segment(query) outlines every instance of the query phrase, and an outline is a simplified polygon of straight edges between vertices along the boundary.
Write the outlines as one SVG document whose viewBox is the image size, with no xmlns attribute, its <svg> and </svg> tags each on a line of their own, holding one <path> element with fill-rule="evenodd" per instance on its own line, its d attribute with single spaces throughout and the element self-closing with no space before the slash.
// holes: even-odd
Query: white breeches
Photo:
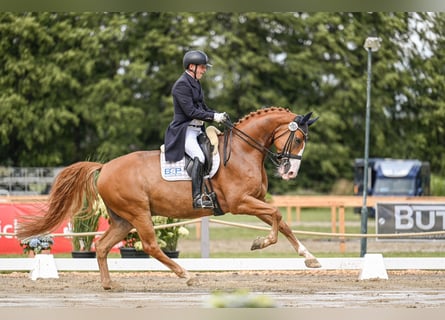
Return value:
<svg viewBox="0 0 445 320">
<path fill-rule="evenodd" d="M 203 165 L 205 161 L 205 159 L 204 155 L 198 143 L 197 139 L 198 135 L 202 132 L 201 129 L 202 128 L 189 126 L 187 129 L 185 143 L 185 152 L 193 159 L 197 156 L 199 160 Z"/>
</svg>

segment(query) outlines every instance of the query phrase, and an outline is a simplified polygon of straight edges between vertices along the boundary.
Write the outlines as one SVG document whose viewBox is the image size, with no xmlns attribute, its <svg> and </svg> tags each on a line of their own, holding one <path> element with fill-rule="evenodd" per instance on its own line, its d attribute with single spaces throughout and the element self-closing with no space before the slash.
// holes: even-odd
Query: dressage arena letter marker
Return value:
<svg viewBox="0 0 445 320">
<path fill-rule="evenodd" d="M 363 266 L 359 276 L 359 280 L 379 279 L 383 279 L 388 280 L 388 275 L 384 263 L 382 254 L 365 254 L 364 259 Z"/>
<path fill-rule="evenodd" d="M 34 266 L 30 273 L 30 277 L 33 281 L 39 278 L 59 278 L 54 258 L 52 254 L 37 254 L 34 258 L 35 262 Z"/>
</svg>

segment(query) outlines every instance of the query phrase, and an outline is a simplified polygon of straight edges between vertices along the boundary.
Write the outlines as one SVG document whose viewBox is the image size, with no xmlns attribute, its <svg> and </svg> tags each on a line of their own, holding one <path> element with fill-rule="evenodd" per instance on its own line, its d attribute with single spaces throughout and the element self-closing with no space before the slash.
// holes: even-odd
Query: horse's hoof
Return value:
<svg viewBox="0 0 445 320">
<path fill-rule="evenodd" d="M 189 278 L 186 282 L 187 286 L 198 286 L 200 283 L 198 278 L 196 277 L 193 277 Z"/>
<path fill-rule="evenodd" d="M 111 281 L 106 281 L 108 282 L 102 283 L 102 286 L 105 291 L 106 290 L 110 290 L 112 289 L 112 285 Z"/>
<path fill-rule="evenodd" d="M 253 250 L 262 249 L 263 247 L 264 238 L 262 237 L 257 237 L 253 242 L 251 248 L 252 252 Z"/>
<path fill-rule="evenodd" d="M 113 281 L 102 285 L 104 290 L 110 291 L 111 290 L 117 292 L 123 291 L 123 287 L 117 282 Z"/>
<path fill-rule="evenodd" d="M 306 267 L 311 268 L 320 268 L 321 266 L 321 265 L 316 258 L 309 258 L 311 259 L 306 259 L 305 262 Z"/>
</svg>

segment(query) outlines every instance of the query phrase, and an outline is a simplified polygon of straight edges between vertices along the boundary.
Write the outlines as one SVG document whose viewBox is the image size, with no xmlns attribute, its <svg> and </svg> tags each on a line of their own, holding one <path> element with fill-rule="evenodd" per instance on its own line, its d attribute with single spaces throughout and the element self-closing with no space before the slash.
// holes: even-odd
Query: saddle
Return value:
<svg viewBox="0 0 445 320">
<path fill-rule="evenodd" d="M 206 128 L 205 133 L 201 133 L 198 137 L 198 142 L 205 156 L 204 171 L 204 178 L 210 178 L 214 176 L 218 170 L 220 163 L 220 159 L 218 149 L 218 135 L 222 132 L 214 126 L 210 126 Z M 186 154 L 184 158 L 177 162 L 169 162 L 165 161 L 165 154 L 164 145 L 160 147 L 161 153 L 160 161 L 161 167 L 161 174 L 163 178 L 168 181 L 176 181 L 191 180 L 191 169 L 194 161 Z"/>
</svg>

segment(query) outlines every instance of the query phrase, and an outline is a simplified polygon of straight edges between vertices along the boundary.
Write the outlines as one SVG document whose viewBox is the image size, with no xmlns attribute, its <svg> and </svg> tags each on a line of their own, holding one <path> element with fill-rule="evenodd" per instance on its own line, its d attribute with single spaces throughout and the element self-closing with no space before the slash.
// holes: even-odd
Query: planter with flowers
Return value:
<svg viewBox="0 0 445 320">
<path fill-rule="evenodd" d="M 120 253 L 122 258 L 148 258 L 149 256 L 148 254 L 143 251 L 142 244 L 139 236 L 137 232 L 135 231 L 131 231 L 126 237 L 123 242 L 123 246 L 118 249 L 120 249 Z"/>
<path fill-rule="evenodd" d="M 179 252 L 177 248 L 179 238 L 185 237 L 189 235 L 188 229 L 183 226 L 177 225 L 172 225 L 172 226 L 161 228 L 156 228 L 156 232 L 157 240 L 159 245 L 166 255 L 172 258 L 179 258 Z M 168 217 L 155 216 L 152 219 L 154 225 L 157 226 L 173 224 L 177 223 L 181 220 L 177 219 Z"/>
<path fill-rule="evenodd" d="M 24 253 L 33 258 L 35 254 L 48 253 L 50 252 L 51 248 L 54 243 L 53 237 L 49 235 L 43 235 L 39 236 L 33 237 L 22 240 L 21 239 L 20 245 L 23 249 Z"/>
<path fill-rule="evenodd" d="M 72 223 L 72 233 L 84 233 L 84 235 L 73 236 L 72 243 L 73 247 L 72 256 L 74 258 L 95 258 L 96 253 L 93 249 L 93 244 L 95 236 L 94 234 L 87 234 L 97 232 L 101 215 L 106 215 L 106 208 L 101 198 L 99 201 L 93 204 L 91 212 L 85 211 L 88 206 L 86 202 L 84 207 L 80 213 L 74 216 Z"/>
</svg>

